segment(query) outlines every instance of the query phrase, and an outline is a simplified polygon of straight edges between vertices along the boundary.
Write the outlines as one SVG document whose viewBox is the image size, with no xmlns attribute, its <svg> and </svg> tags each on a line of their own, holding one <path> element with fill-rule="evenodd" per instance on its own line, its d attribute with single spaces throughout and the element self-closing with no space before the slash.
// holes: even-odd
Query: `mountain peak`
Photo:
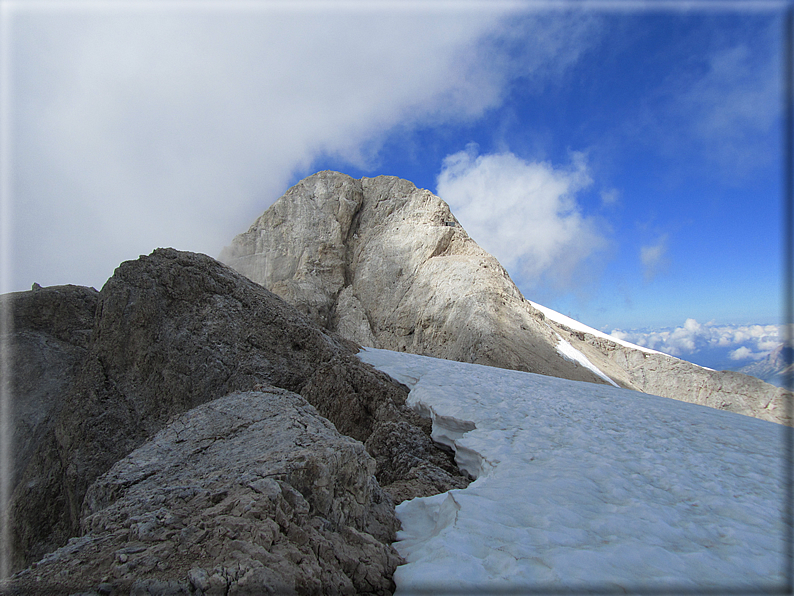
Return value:
<svg viewBox="0 0 794 596">
<path fill-rule="evenodd" d="M 338 172 L 326 171 L 314 174 L 294 185 L 221 253 L 220 260 L 290 302 L 322 326 L 364 346 L 406 352 L 597 383 L 605 383 L 777 421 L 784 421 L 783 391 L 751 377 L 711 371 L 673 357 L 624 344 L 547 315 L 524 298 L 502 265 L 470 238 L 441 197 L 394 176 L 356 179 Z"/>
</svg>

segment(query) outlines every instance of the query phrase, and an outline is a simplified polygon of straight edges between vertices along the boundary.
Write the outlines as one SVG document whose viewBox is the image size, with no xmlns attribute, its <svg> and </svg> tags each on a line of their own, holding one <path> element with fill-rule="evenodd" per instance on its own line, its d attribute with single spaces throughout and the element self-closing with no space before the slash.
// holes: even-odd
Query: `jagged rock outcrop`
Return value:
<svg viewBox="0 0 794 596">
<path fill-rule="evenodd" d="M 357 180 L 337 172 L 324 171 L 310 176 L 292 187 L 221 253 L 220 260 L 289 301 L 326 328 L 364 345 L 599 383 L 608 381 L 558 350 L 563 340 L 586 356 L 591 363 L 619 386 L 715 407 L 788 424 L 784 404 L 788 394 L 754 379 L 708 370 L 669 356 L 648 354 L 605 339 L 569 329 L 550 320 L 526 301 L 501 265 L 470 238 L 441 199 L 407 181 L 388 176 Z"/>
<path fill-rule="evenodd" d="M 57 491 L 49 491 L 45 488 L 56 486 L 61 480 L 59 463 L 42 457 L 42 453 L 54 439 L 53 429 L 57 413 L 63 405 L 63 401 L 87 354 L 98 297 L 96 289 L 76 286 L 60 286 L 43 289 L 35 285 L 33 291 L 3 296 L 5 307 L 11 307 L 10 321 L 13 341 L 4 344 L 4 349 L 8 349 L 12 374 L 11 394 L 16 397 L 11 406 L 13 414 L 10 486 L 13 490 L 24 479 L 25 489 L 20 488 L 12 498 L 13 502 L 34 491 L 47 491 L 52 498 L 37 501 L 37 507 L 29 509 L 25 522 L 36 534 L 43 525 L 48 527 L 47 532 L 61 533 L 65 531 L 58 513 L 66 509 L 64 495 Z M 17 567 L 24 563 L 24 559 L 16 559 Z M 35 474 L 29 473 L 34 467 L 39 471 Z"/>
<path fill-rule="evenodd" d="M 393 591 L 392 574 L 401 560 L 390 544 L 399 525 L 392 504 L 374 479 L 375 463 L 359 442 L 343 436 L 302 397 L 282 389 L 268 388 L 264 390 L 231 394 L 197 407 L 175 419 L 149 441 L 121 460 L 91 485 L 84 500 L 81 518 L 82 535 L 14 578 L 9 587 L 9 594 L 232 594 L 385 594 Z"/>
<path fill-rule="evenodd" d="M 27 465 L 46 428 L 46 422 L 67 387 L 68 380 L 74 376 L 87 351 L 98 295 L 97 290 L 76 286 L 59 286 L 43 290 L 37 287 L 27 295 L 25 300 L 19 300 L 12 312 L 11 326 L 18 330 L 11 356 L 10 368 L 14 371 L 14 394 L 25 397 L 14 402 L 13 454 L 12 485 Z"/>
<path fill-rule="evenodd" d="M 401 496 L 426 495 L 431 484 L 441 491 L 467 484 L 448 453 L 430 441 L 430 424 L 404 405 L 408 390 L 357 358 L 358 345 L 321 329 L 278 297 L 229 268 L 204 255 L 160 248 L 149 256 L 123 263 L 100 291 L 75 287 L 44 288 L 8 296 L 5 303 L 13 309 L 15 327 L 10 343 L 19 359 L 31 354 L 38 367 L 13 369 L 16 424 L 27 428 L 25 457 L 18 463 L 10 507 L 13 547 L 12 567 L 19 570 L 79 534 L 85 494 L 97 478 L 184 412 L 234 392 L 274 386 L 302 395 L 342 433 L 365 443 L 374 451 L 376 476 L 386 479 L 384 489 L 388 492 L 397 464 L 378 448 L 395 424 L 406 424 L 415 440 L 408 443 L 401 459 L 413 461 L 415 481 L 395 487 Z M 252 462 L 265 455 L 251 452 Z M 28 414 L 40 410 L 39 419 Z"/>
</svg>

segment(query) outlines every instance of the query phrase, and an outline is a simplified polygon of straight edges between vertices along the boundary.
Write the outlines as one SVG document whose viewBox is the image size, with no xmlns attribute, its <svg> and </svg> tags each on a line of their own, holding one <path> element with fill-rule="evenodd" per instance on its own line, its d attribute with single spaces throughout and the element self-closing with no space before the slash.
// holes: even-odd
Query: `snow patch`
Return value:
<svg viewBox="0 0 794 596">
<path fill-rule="evenodd" d="M 368 348 L 358 356 L 384 372 L 415 378 L 408 402 L 429 411 L 458 453 L 476 454 L 482 462 L 480 475 L 467 488 L 402 503 L 396 509 L 402 525 L 395 547 L 407 562 L 394 573 L 398 596 L 420 591 L 485 593 L 502 590 L 517 592 L 681 593 L 707 589 L 710 593 L 780 591 L 786 579 L 785 450 L 780 425 L 732 413 L 619 388 Z"/>
<path fill-rule="evenodd" d="M 567 341 L 562 338 L 556 331 L 555 334 L 559 340 L 556 346 L 557 351 L 564 357 L 569 360 L 577 363 L 590 370 L 595 374 L 615 387 L 620 387 L 616 383 L 593 364 L 585 355 L 575 348 Z"/>
<path fill-rule="evenodd" d="M 412 389 L 406 403 L 422 417 L 432 419 L 431 439 L 454 450 L 456 464 L 460 470 L 468 474 L 473 478 L 478 478 L 494 466 L 487 461 L 476 451 L 466 446 L 462 439 L 468 433 L 476 429 L 475 423 L 471 420 L 453 415 L 439 415 L 431 401 L 424 400 L 426 394 L 431 396 L 440 389 L 436 386 L 427 394 L 427 378 L 432 371 L 432 363 L 434 359 L 410 354 L 406 354 L 406 358 L 398 362 L 391 357 L 392 351 L 364 347 L 358 356 L 361 360 L 370 364 Z M 426 382 L 420 386 L 419 381 L 424 377 Z"/>
</svg>

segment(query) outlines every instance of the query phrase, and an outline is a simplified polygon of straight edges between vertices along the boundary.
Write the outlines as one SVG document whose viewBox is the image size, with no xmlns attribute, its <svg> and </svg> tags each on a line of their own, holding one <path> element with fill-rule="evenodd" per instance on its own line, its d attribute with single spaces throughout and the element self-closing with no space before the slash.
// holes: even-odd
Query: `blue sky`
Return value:
<svg viewBox="0 0 794 596">
<path fill-rule="evenodd" d="M 780 324 L 782 268 L 780 87 L 783 3 L 601 3 L 591 4 L 471 2 L 402 3 L 146 2 L 136 4 L 3 2 L 3 292 L 65 282 L 100 287 L 118 264 L 163 245 L 215 255 L 293 183 L 318 170 L 335 169 L 356 177 L 386 174 L 403 177 L 445 198 L 472 237 L 499 258 L 527 297 L 604 331 L 684 327 L 687 319 L 724 326 Z"/>
</svg>

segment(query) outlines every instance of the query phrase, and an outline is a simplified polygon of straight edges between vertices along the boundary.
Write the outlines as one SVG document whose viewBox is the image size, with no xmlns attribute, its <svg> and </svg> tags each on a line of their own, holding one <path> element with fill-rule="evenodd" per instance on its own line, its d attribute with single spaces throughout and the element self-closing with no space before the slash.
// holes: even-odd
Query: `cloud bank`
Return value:
<svg viewBox="0 0 794 596">
<path fill-rule="evenodd" d="M 289 4 L 252 3 L 230 9 L 221 3 L 141 4 L 67 4 L 67 8 L 29 9 L 21 2 L 8 11 L 9 69 L 3 84 L 8 89 L 12 178 L 15 289 L 27 289 L 32 282 L 101 285 L 118 263 L 163 245 L 215 254 L 283 192 L 296 174 L 304 175 L 314 160 L 327 155 L 365 169 L 375 158 L 379 145 L 390 129 L 470 121 L 501 102 L 511 78 L 534 76 L 540 81 L 575 61 L 587 28 L 582 19 L 570 21 L 563 16 L 518 14 L 506 3 L 426 9 L 383 3 L 356 10 L 317 5 L 310 10 L 289 9 Z"/>
<path fill-rule="evenodd" d="M 584 154 L 572 152 L 570 165 L 556 167 L 548 162 L 526 161 L 509 152 L 478 156 L 475 145 L 469 145 L 465 150 L 446 157 L 437 182 L 437 194 L 448 203 L 469 235 L 530 287 L 542 277 L 561 287 L 572 285 L 574 275 L 584 262 L 606 246 L 607 241 L 596 219 L 583 215 L 577 199 L 577 193 L 592 184 Z"/>
<path fill-rule="evenodd" d="M 783 325 L 720 325 L 713 323 L 701 324 L 689 317 L 682 326 L 657 330 L 646 329 L 625 331 L 616 329 L 611 332 L 611 336 L 701 364 L 696 356 L 712 360 L 711 364 L 703 364 L 707 366 L 720 362 L 724 365 L 734 363 L 737 368 L 741 364 L 762 360 L 783 343 L 785 338 Z"/>
<path fill-rule="evenodd" d="M 91 281 L 103 281 L 112 271 L 107 267 L 163 244 L 214 253 L 263 208 L 262 196 L 272 202 L 283 190 L 293 172 L 323 152 L 337 154 L 354 163 L 366 163 L 363 142 L 399 121 L 473 117 L 498 100 L 502 73 L 489 71 L 473 55 L 478 39 L 497 22 L 498 13 L 429 16 L 324 14 L 266 11 L 243 14 L 232 11 L 189 11 L 139 10 L 74 11 L 66 14 L 17 11 L 13 16 L 14 46 L 13 147 L 20 176 L 14 181 L 16 255 L 21 261 L 21 275 L 34 268 L 43 278 L 30 281 L 50 282 L 73 261 L 95 261 Z M 28 265 L 49 263 L 47 270 Z M 111 260 L 96 258 L 111 253 Z"/>
</svg>

